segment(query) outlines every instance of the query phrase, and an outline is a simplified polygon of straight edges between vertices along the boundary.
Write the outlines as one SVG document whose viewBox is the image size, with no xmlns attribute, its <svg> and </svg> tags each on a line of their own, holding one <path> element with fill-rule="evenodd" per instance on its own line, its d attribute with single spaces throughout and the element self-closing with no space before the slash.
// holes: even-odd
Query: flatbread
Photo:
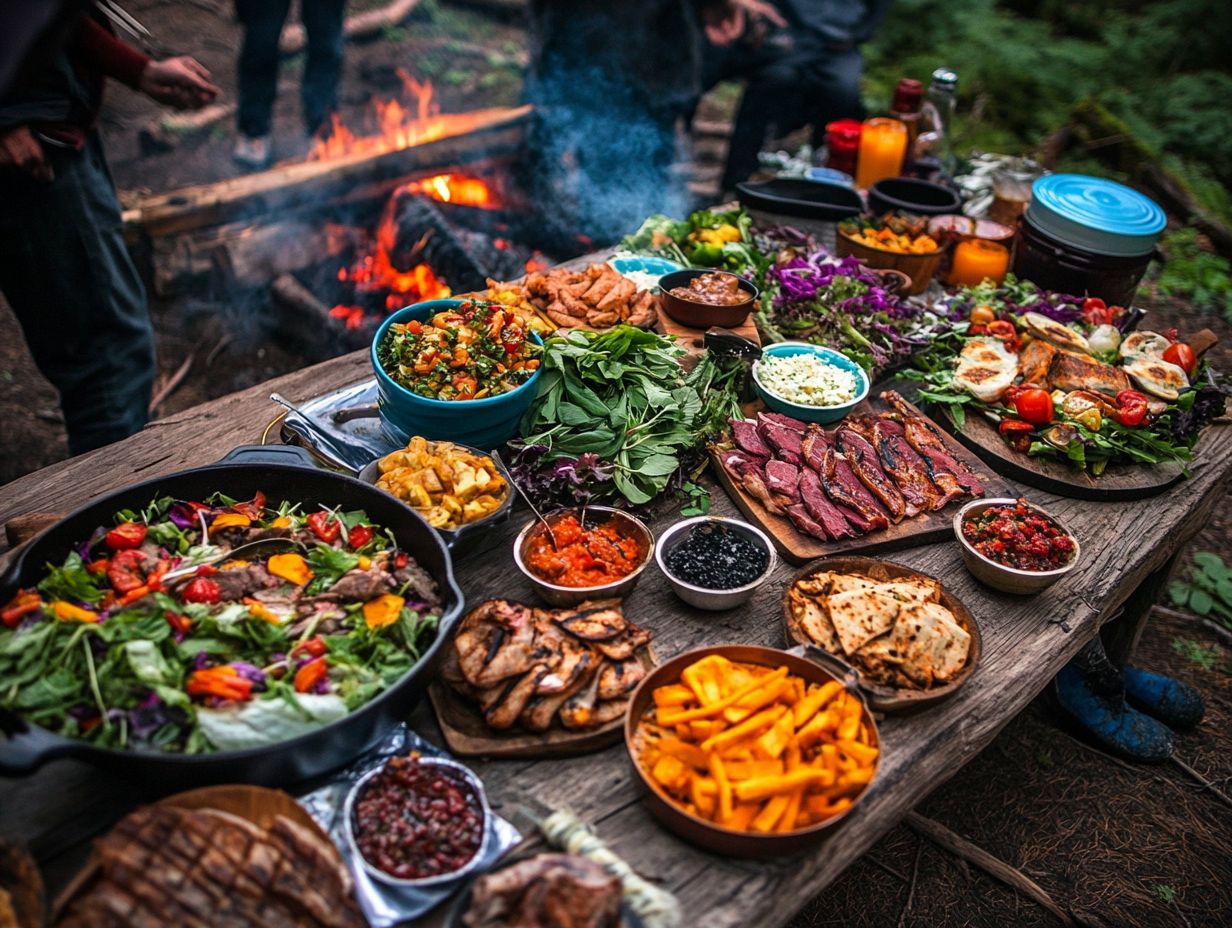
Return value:
<svg viewBox="0 0 1232 928">
<path fill-rule="evenodd" d="M 818 646 L 831 653 L 836 653 L 840 645 L 834 626 L 820 603 L 810 597 L 793 592 L 793 611 L 803 633 Z"/>
<path fill-rule="evenodd" d="M 827 610 L 843 651 L 849 655 L 858 651 L 863 645 L 892 628 L 902 605 L 897 599 L 871 590 L 855 590 L 831 594 L 826 601 Z"/>
<path fill-rule="evenodd" d="M 872 587 L 873 591 L 881 594 L 890 596 L 902 602 L 938 602 L 940 598 L 940 586 L 937 582 L 921 578 L 920 580 L 910 580 L 882 583 Z"/>
<path fill-rule="evenodd" d="M 890 637 L 893 649 L 902 658 L 901 667 L 904 673 L 924 687 L 948 681 L 965 666 L 970 646 L 970 635 L 957 623 L 949 609 L 935 603 L 904 604 L 899 611 Z"/>
</svg>

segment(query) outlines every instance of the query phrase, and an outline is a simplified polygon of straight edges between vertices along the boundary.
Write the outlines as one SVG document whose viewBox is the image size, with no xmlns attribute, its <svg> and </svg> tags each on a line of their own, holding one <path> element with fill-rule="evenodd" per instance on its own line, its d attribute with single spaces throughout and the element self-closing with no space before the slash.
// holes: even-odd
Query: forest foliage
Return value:
<svg viewBox="0 0 1232 928">
<path fill-rule="evenodd" d="M 958 147 L 1015 153 L 1033 151 L 1066 121 L 1074 106 L 1084 100 L 1096 100 L 1128 125 L 1140 141 L 1181 177 L 1204 205 L 1227 218 L 1232 216 L 1232 29 L 1232 2 L 1225 0 L 1087 0 L 897 0 L 873 41 L 866 48 L 866 98 L 871 110 L 884 110 L 897 80 L 905 75 L 927 81 L 934 67 L 949 66 L 959 73 Z M 1082 162 L 1062 166 L 1082 169 Z"/>
</svg>

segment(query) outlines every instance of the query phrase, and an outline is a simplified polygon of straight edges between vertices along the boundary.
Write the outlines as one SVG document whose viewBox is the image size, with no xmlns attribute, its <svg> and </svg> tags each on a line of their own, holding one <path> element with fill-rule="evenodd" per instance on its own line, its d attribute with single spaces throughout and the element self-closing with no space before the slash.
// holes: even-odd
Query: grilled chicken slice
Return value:
<svg viewBox="0 0 1232 928">
<path fill-rule="evenodd" d="M 562 706 L 596 676 L 600 658 L 588 650 L 585 656 L 578 666 L 580 671 L 563 690 L 553 693 L 538 693 L 527 703 L 519 719 L 521 725 L 531 731 L 538 732 L 546 731 L 555 719 Z"/>
<path fill-rule="evenodd" d="M 533 653 L 534 632 L 532 610 L 525 606 L 501 600 L 494 600 L 483 604 L 466 616 L 461 624 L 455 640 L 461 671 L 471 685 L 481 688 L 486 688 L 510 677 L 526 672 L 534 662 Z"/>
<path fill-rule="evenodd" d="M 846 428 L 840 428 L 836 434 L 836 444 L 859 478 L 888 511 L 893 522 L 897 523 L 905 517 L 917 514 L 919 510 L 909 512 L 903 496 L 895 484 L 881 467 L 876 450 L 870 442 L 854 431 Z"/>
<path fill-rule="evenodd" d="M 644 679 L 646 672 L 641 663 L 635 659 L 624 661 L 605 661 L 600 670 L 598 694 L 600 700 L 612 700 L 629 693 Z"/>
<path fill-rule="evenodd" d="M 586 643 L 573 638 L 552 624 L 543 629 L 536 643 L 536 657 L 548 666 L 549 672 L 540 680 L 535 694 L 549 694 L 562 691 L 570 687 L 576 679 L 596 663 L 597 657 Z"/>
<path fill-rule="evenodd" d="M 1023 383 L 1034 384 L 1041 387 L 1047 387 L 1047 381 L 1049 368 L 1053 358 L 1059 351 L 1056 347 L 1041 339 L 1036 339 L 1026 346 L 1019 355 L 1019 372 Z"/>
<path fill-rule="evenodd" d="M 1114 397 L 1120 392 L 1130 388 L 1130 381 L 1124 369 L 1103 363 L 1091 357 L 1058 351 L 1051 360 L 1048 370 L 1047 379 L 1052 388 L 1068 392 L 1076 390 L 1088 390 Z"/>
<path fill-rule="evenodd" d="M 591 724 L 596 727 L 608 724 L 624 717 L 627 707 L 627 699 L 615 699 L 606 701 L 601 701 L 595 706 L 591 718 Z"/>
<path fill-rule="evenodd" d="M 856 476 L 846 458 L 830 447 L 825 454 L 822 476 L 822 484 L 827 494 L 837 505 L 855 514 L 859 519 L 852 524 L 861 534 L 888 527 L 889 521 L 888 516 Z"/>
<path fill-rule="evenodd" d="M 652 633 L 629 622 L 627 629 L 618 637 L 604 641 L 597 641 L 592 643 L 594 647 L 609 659 L 620 661 L 630 659 L 637 649 L 649 643 L 652 637 Z"/>
<path fill-rule="evenodd" d="M 557 615 L 554 622 L 576 637 L 591 641 L 600 641 L 614 638 L 624 631 L 628 624 L 622 614 L 618 600 L 607 600 L 599 603 L 585 604 L 576 611 Z"/>
<path fill-rule="evenodd" d="M 484 714 L 485 721 L 492 727 L 499 730 L 511 727 L 517 720 L 534 694 L 539 682 L 548 671 L 544 665 L 534 665 L 530 671 L 519 678 L 507 688 L 499 702 L 487 709 Z"/>
<path fill-rule="evenodd" d="M 598 690 L 600 674 L 596 672 L 585 686 L 566 701 L 559 711 L 560 723 L 567 729 L 574 730 L 592 727 L 594 723 L 593 719 L 594 711 L 598 696 Z"/>
<path fill-rule="evenodd" d="M 913 514 L 923 511 L 935 511 L 941 509 L 945 504 L 943 495 L 927 476 L 927 464 L 906 441 L 902 426 L 897 422 L 886 419 L 878 419 L 873 426 L 873 441 L 884 469 L 896 483 L 908 505 L 908 514 Z"/>
</svg>

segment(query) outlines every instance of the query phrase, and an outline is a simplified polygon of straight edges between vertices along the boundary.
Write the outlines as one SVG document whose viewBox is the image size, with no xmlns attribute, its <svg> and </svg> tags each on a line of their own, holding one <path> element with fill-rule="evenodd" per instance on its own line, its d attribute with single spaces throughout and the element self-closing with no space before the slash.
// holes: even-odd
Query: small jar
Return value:
<svg viewBox="0 0 1232 928">
<path fill-rule="evenodd" d="M 827 159 L 825 166 L 853 177 L 856 172 L 856 164 L 862 129 L 862 122 L 851 119 L 845 119 L 827 123 L 826 128 Z"/>
</svg>

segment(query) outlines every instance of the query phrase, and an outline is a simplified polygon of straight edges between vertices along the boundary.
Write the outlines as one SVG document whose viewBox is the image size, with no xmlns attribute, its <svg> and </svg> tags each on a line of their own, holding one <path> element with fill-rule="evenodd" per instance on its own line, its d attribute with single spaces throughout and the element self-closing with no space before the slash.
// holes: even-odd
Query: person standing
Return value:
<svg viewBox="0 0 1232 928">
<path fill-rule="evenodd" d="M 893 0 L 774 0 L 777 16 L 770 16 L 762 9 L 744 30 L 707 28 L 707 37 L 710 41 L 704 85 L 706 90 L 723 80 L 745 76 L 748 81 L 737 112 L 721 184 L 722 191 L 730 191 L 758 169 L 758 154 L 771 132 L 779 137 L 811 123 L 815 145 L 824 135 L 824 125 L 838 118 L 864 119 L 865 112 L 859 93 L 863 62 L 860 46 L 871 38 Z M 757 28 L 758 19 L 770 27 Z"/>
<path fill-rule="evenodd" d="M 249 168 L 263 168 L 272 161 L 271 128 L 280 61 L 279 40 L 290 9 L 291 0 L 235 0 L 235 10 L 244 32 L 238 63 L 238 136 L 233 155 L 237 162 Z M 343 16 L 346 0 L 300 0 L 300 14 L 307 38 L 307 54 L 301 85 L 302 112 L 306 133 L 311 137 L 329 125 L 330 116 L 337 110 L 337 93 L 343 60 Z"/>
<path fill-rule="evenodd" d="M 123 240 L 120 208 L 95 125 L 100 108 L 105 77 L 112 77 L 162 103 L 179 108 L 197 108 L 214 100 L 219 92 L 204 67 L 188 56 L 155 61 L 120 41 L 90 13 L 78 14 L 66 33 L 53 29 L 37 43 L 0 99 L 0 268 L 0 288 L 17 317 L 38 368 L 58 390 L 68 433 L 69 452 L 75 455 L 121 439 L 141 429 L 147 420 L 154 372 L 153 336 L 143 286 Z"/>
</svg>

